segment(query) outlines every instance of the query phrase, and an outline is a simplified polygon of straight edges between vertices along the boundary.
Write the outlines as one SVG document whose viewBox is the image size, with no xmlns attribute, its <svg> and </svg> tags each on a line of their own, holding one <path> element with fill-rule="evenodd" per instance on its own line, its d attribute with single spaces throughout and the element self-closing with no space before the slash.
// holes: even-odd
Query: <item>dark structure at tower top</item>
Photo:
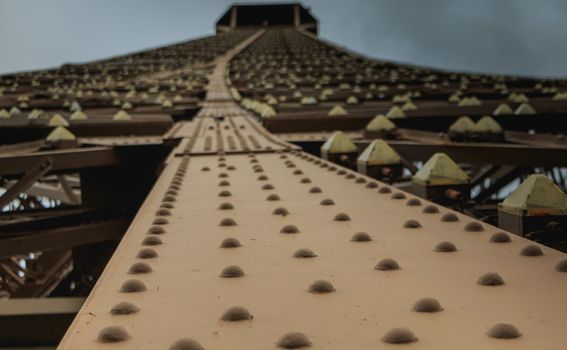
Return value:
<svg viewBox="0 0 567 350">
<path fill-rule="evenodd" d="M 318 21 L 311 13 L 309 9 L 298 3 L 290 3 L 288 4 L 266 4 L 258 5 L 254 4 L 236 5 L 231 6 L 220 18 L 216 24 L 217 33 L 224 32 L 237 28 L 271 26 L 291 26 L 317 34 L 318 32 Z"/>
</svg>

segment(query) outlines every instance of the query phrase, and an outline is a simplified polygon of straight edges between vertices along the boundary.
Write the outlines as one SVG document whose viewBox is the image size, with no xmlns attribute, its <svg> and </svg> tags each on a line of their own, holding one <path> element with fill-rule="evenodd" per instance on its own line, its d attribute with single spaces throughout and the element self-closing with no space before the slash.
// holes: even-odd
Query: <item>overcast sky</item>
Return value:
<svg viewBox="0 0 567 350">
<path fill-rule="evenodd" d="M 455 70 L 549 76 L 567 76 L 567 0 L 306 0 L 302 2 L 320 19 L 320 36 L 368 56 Z M 0 73 L 57 66 L 66 62 L 82 62 L 211 34 L 216 20 L 233 1 L 218 0 L 0 0 Z M 248 2 L 278 2 L 265 0 Z"/>
</svg>

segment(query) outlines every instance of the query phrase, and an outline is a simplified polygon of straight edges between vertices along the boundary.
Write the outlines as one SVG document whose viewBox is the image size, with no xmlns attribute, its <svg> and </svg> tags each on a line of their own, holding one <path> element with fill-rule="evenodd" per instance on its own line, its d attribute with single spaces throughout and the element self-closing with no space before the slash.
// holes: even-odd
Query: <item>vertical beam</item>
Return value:
<svg viewBox="0 0 567 350">
<path fill-rule="evenodd" d="M 300 9 L 298 4 L 297 4 L 295 5 L 294 6 L 294 25 L 295 27 L 299 27 L 301 23 L 300 18 Z"/>
<path fill-rule="evenodd" d="M 233 8 L 232 6 L 230 17 L 230 28 L 232 29 L 236 28 L 237 20 L 237 8 L 235 5 Z"/>
</svg>

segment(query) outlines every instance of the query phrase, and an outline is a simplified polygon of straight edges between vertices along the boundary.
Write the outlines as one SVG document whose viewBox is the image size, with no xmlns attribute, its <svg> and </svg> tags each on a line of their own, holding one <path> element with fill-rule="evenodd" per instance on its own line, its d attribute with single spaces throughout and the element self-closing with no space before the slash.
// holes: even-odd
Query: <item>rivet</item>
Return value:
<svg viewBox="0 0 567 350">
<path fill-rule="evenodd" d="M 358 177 L 355 181 L 355 183 L 359 184 L 366 183 L 367 181 L 366 179 L 362 177 Z"/>
<path fill-rule="evenodd" d="M 257 180 L 262 181 L 268 180 L 268 177 L 265 175 L 260 175 L 257 179 Z"/>
<path fill-rule="evenodd" d="M 299 169 L 295 170 L 294 170 L 292 174 L 295 175 L 301 175 L 304 173 Z"/>
<path fill-rule="evenodd" d="M 127 293 L 132 293 L 145 291 L 147 289 L 145 285 L 142 281 L 135 279 L 130 279 L 126 281 L 121 285 L 120 292 Z"/>
<path fill-rule="evenodd" d="M 369 182 L 364 186 L 367 188 L 373 189 L 378 187 L 378 184 L 375 182 Z"/>
<path fill-rule="evenodd" d="M 239 266 L 233 265 L 232 265 L 225 267 L 221 272 L 220 277 L 227 278 L 236 278 L 244 276 L 244 272 Z"/>
<path fill-rule="evenodd" d="M 389 258 L 385 258 L 381 260 L 380 260 L 375 267 L 376 270 L 385 271 L 393 270 L 397 270 L 401 268 L 400 267 L 396 260 Z"/>
<path fill-rule="evenodd" d="M 400 192 L 395 192 L 397 193 L 392 194 L 390 198 L 393 199 L 398 200 L 405 199 L 406 197 L 404 193 Z"/>
<path fill-rule="evenodd" d="M 179 340 L 172 344 L 169 348 L 169 350 L 204 350 L 204 348 L 200 343 L 193 339 L 188 338 L 184 338 Z"/>
<path fill-rule="evenodd" d="M 336 290 L 333 285 L 329 282 L 321 279 L 314 282 L 310 285 L 308 291 L 311 293 L 319 294 L 330 293 L 335 292 Z"/>
<path fill-rule="evenodd" d="M 235 306 L 228 309 L 222 314 L 221 319 L 224 321 L 228 321 L 232 322 L 245 320 L 249 320 L 253 318 L 253 316 L 249 313 L 247 309 L 241 306 Z"/>
<path fill-rule="evenodd" d="M 162 208 L 170 209 L 174 208 L 174 205 L 171 203 L 165 202 L 167 203 L 163 203 L 159 206 Z"/>
<path fill-rule="evenodd" d="M 226 190 L 222 190 L 224 191 L 219 192 L 219 196 L 222 197 L 228 197 L 232 196 L 231 192 Z"/>
<path fill-rule="evenodd" d="M 258 163 L 258 160 L 256 159 L 252 159 L 251 158 L 250 163 Z"/>
<path fill-rule="evenodd" d="M 344 177 L 347 179 L 352 179 L 356 177 L 353 173 L 349 173 Z"/>
<path fill-rule="evenodd" d="M 153 271 L 151 267 L 151 266 L 146 263 L 142 262 L 136 262 L 129 268 L 128 273 L 131 274 L 140 274 L 149 273 Z"/>
<path fill-rule="evenodd" d="M 328 168 L 329 166 L 327 163 L 323 163 L 319 166 L 322 168 Z"/>
<path fill-rule="evenodd" d="M 486 273 L 479 277 L 478 281 L 477 279 L 477 284 L 485 286 L 495 286 L 502 285 L 505 283 L 501 276 L 497 273 L 493 272 L 488 272 L 490 273 Z"/>
<path fill-rule="evenodd" d="M 236 221 L 234 219 L 230 218 L 223 218 L 219 224 L 219 226 L 233 226 L 237 225 Z"/>
<path fill-rule="evenodd" d="M 155 218 L 152 223 L 154 225 L 165 225 L 169 223 L 168 220 L 162 217 L 157 217 L 159 218 Z"/>
<path fill-rule="evenodd" d="M 284 226 L 280 229 L 280 233 L 289 234 L 294 234 L 300 232 L 297 226 L 289 224 Z"/>
<path fill-rule="evenodd" d="M 444 222 L 455 222 L 459 221 L 459 219 L 457 215 L 453 213 L 446 213 L 441 217 L 441 221 Z"/>
<path fill-rule="evenodd" d="M 479 223 L 475 221 L 474 221 L 467 223 L 464 228 L 465 231 L 470 232 L 479 232 L 484 231 L 484 227 Z"/>
<path fill-rule="evenodd" d="M 170 195 L 166 195 L 165 197 L 164 195 L 163 202 L 175 202 L 176 200 L 175 196 Z"/>
<path fill-rule="evenodd" d="M 438 243 L 435 248 L 435 251 L 440 252 L 453 252 L 457 251 L 457 249 L 455 245 L 451 242 L 447 241 L 443 241 L 439 243 Z"/>
<path fill-rule="evenodd" d="M 521 249 L 520 254 L 520 255 L 525 256 L 533 257 L 534 256 L 541 256 L 544 254 L 543 253 L 542 249 L 538 246 L 531 244 L 529 244 L 527 245 Z"/>
<path fill-rule="evenodd" d="M 328 169 L 328 171 L 336 171 L 337 169 L 337 167 L 335 166 L 330 166 Z"/>
<path fill-rule="evenodd" d="M 241 244 L 238 239 L 230 237 L 225 239 L 221 242 L 220 248 L 234 248 L 241 247 Z"/>
<path fill-rule="evenodd" d="M 226 164 L 224 163 L 219 163 L 218 166 L 219 168 L 226 167 Z"/>
<path fill-rule="evenodd" d="M 305 334 L 298 332 L 289 332 L 282 336 L 277 342 L 277 346 L 281 348 L 288 349 L 296 349 L 310 347 L 312 343 Z"/>
<path fill-rule="evenodd" d="M 502 323 L 498 323 L 490 328 L 486 334 L 490 337 L 500 339 L 512 339 L 517 338 L 521 336 L 521 334 L 518 329 L 514 326 L 510 324 Z"/>
<path fill-rule="evenodd" d="M 171 184 L 169 188 L 174 190 L 178 190 L 176 191 L 180 190 L 180 186 L 179 185 Z"/>
<path fill-rule="evenodd" d="M 349 215 L 345 213 L 339 213 L 335 215 L 334 220 L 335 221 L 349 221 L 351 220 Z"/>
<path fill-rule="evenodd" d="M 439 213 L 439 210 L 437 206 L 433 205 L 428 205 L 423 208 L 422 212 L 428 214 L 434 214 Z"/>
<path fill-rule="evenodd" d="M 416 198 L 410 198 L 406 203 L 407 206 L 421 206 L 422 204 L 420 200 Z"/>
<path fill-rule="evenodd" d="M 206 166 L 204 167 L 202 167 L 201 171 L 210 171 L 210 168 Z"/>
<path fill-rule="evenodd" d="M 268 201 L 279 201 L 280 199 L 280 197 L 276 194 L 271 194 L 265 199 Z"/>
<path fill-rule="evenodd" d="M 410 229 L 420 228 L 422 227 L 420 223 L 417 220 L 411 219 L 405 222 L 403 226 L 405 228 L 412 228 Z"/>
<path fill-rule="evenodd" d="M 230 166 L 229 167 L 228 165 L 227 170 L 232 171 L 236 170 L 236 167 L 232 165 Z"/>
<path fill-rule="evenodd" d="M 164 228 L 160 226 L 151 226 L 148 231 L 148 234 L 164 234 L 166 232 Z"/>
<path fill-rule="evenodd" d="M 326 198 L 327 199 L 323 199 L 320 203 L 320 205 L 328 206 L 336 204 L 335 203 L 332 199 Z"/>
<path fill-rule="evenodd" d="M 384 186 L 380 188 L 379 187 L 378 193 L 383 194 L 391 193 L 391 189 L 389 187 L 385 186 Z"/>
<path fill-rule="evenodd" d="M 415 342 L 418 340 L 412 331 L 406 328 L 401 327 L 395 328 L 389 331 L 382 337 L 382 341 L 386 343 L 393 344 L 403 344 Z"/>
<path fill-rule="evenodd" d="M 116 326 L 110 326 L 104 328 L 100 331 L 98 335 L 97 340 L 102 343 L 115 343 L 125 341 L 129 339 L 130 337 L 124 327 Z"/>
<path fill-rule="evenodd" d="M 368 233 L 364 232 L 357 232 L 351 237 L 351 241 L 356 242 L 367 242 L 372 241 L 372 239 Z"/>
<path fill-rule="evenodd" d="M 307 183 L 311 183 L 311 180 L 308 178 L 302 178 L 300 181 L 300 183 L 306 184 Z"/>
<path fill-rule="evenodd" d="M 167 195 L 171 195 L 175 196 L 179 194 L 178 193 L 176 190 L 171 189 L 167 191 L 166 192 Z"/>
<path fill-rule="evenodd" d="M 171 215 L 171 211 L 167 209 L 165 209 L 161 208 L 163 209 L 158 209 L 156 212 L 156 216 L 169 216 Z"/>
<path fill-rule="evenodd" d="M 225 180 L 224 180 L 220 182 L 219 182 L 218 186 L 223 187 L 230 186 L 230 182 Z"/>
<path fill-rule="evenodd" d="M 275 209 L 274 210 L 272 213 L 274 215 L 280 215 L 285 216 L 289 215 L 289 211 L 284 207 L 279 207 Z"/>
<path fill-rule="evenodd" d="M 309 189 L 309 193 L 321 193 L 322 191 L 319 187 L 315 186 L 314 186 Z"/>
<path fill-rule="evenodd" d="M 567 259 L 562 259 L 556 264 L 555 269 L 558 272 L 567 272 Z"/>
<path fill-rule="evenodd" d="M 142 242 L 142 245 L 150 246 L 154 246 L 162 244 L 162 240 L 158 237 L 154 236 L 148 236 L 150 237 L 146 237 Z"/>
<path fill-rule="evenodd" d="M 345 175 L 346 173 L 347 172 L 343 169 L 342 169 L 338 171 L 337 170 L 337 175 Z"/>
<path fill-rule="evenodd" d="M 228 176 L 228 174 L 226 173 L 219 173 L 218 177 L 221 178 L 227 178 Z"/>
<path fill-rule="evenodd" d="M 152 259 L 157 257 L 158 255 L 157 253 L 154 249 L 150 248 L 143 248 L 137 253 L 136 257 L 142 259 Z"/>
<path fill-rule="evenodd" d="M 121 302 L 112 307 L 112 308 L 110 312 L 114 315 L 127 315 L 134 314 L 140 311 L 140 308 L 139 308 L 135 305 L 129 302 Z"/>
<path fill-rule="evenodd" d="M 227 202 L 224 202 L 220 204 L 218 209 L 221 210 L 230 210 L 234 209 L 234 207 L 231 203 Z"/>
<path fill-rule="evenodd" d="M 287 164 L 286 167 L 289 168 L 294 168 L 297 166 L 295 164 L 291 163 L 289 164 Z"/>
<path fill-rule="evenodd" d="M 417 300 L 414 304 L 412 310 L 418 312 L 433 313 L 442 311 L 443 309 L 440 304 L 436 299 L 428 297 Z"/>
<path fill-rule="evenodd" d="M 257 168 L 253 170 L 255 171 L 254 172 L 258 173 L 262 173 L 263 172 L 263 168 Z"/>
<path fill-rule="evenodd" d="M 490 238 L 490 242 L 495 243 L 506 243 L 511 242 L 511 238 L 507 233 L 503 232 L 496 232 L 498 233 L 494 233 Z"/>
<path fill-rule="evenodd" d="M 271 184 L 264 184 L 262 187 L 263 190 L 273 190 L 274 188 L 275 187 Z"/>
<path fill-rule="evenodd" d="M 305 248 L 301 248 L 294 252 L 293 257 L 298 258 L 310 258 L 317 257 L 317 256 L 311 249 Z"/>
</svg>

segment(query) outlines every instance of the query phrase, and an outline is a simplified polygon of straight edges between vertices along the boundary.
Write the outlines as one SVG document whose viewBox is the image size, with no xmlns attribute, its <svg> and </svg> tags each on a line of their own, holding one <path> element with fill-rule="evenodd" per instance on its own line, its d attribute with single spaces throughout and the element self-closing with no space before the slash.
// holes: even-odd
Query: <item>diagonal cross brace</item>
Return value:
<svg viewBox="0 0 567 350">
<path fill-rule="evenodd" d="M 51 158 L 45 158 L 40 161 L 37 165 L 27 172 L 16 183 L 6 190 L 6 191 L 0 198 L 0 209 L 2 208 L 16 198 L 20 193 L 24 192 L 38 180 L 48 172 L 50 171 L 52 164 Z"/>
</svg>

